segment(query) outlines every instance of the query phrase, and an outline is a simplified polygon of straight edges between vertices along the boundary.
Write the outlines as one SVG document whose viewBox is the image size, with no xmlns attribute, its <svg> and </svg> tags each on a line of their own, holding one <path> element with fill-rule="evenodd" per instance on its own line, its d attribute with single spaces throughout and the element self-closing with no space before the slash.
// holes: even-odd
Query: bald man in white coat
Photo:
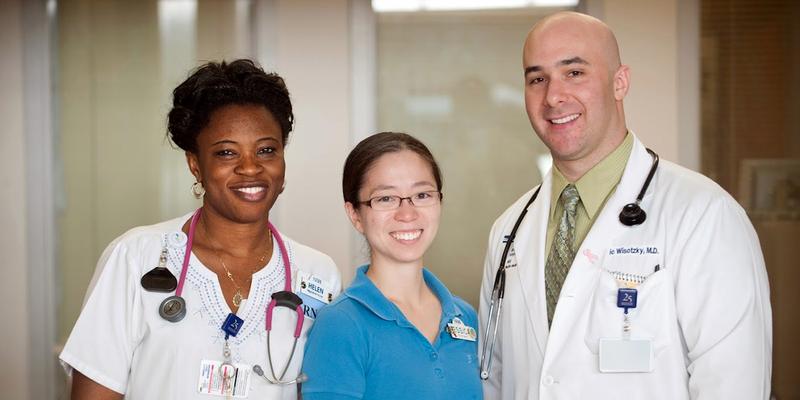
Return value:
<svg viewBox="0 0 800 400">
<path fill-rule="evenodd" d="M 704 176 L 663 160 L 654 167 L 655 158 L 626 126 L 623 104 L 630 82 L 629 67 L 621 64 L 616 39 L 608 27 L 598 19 L 577 13 L 557 13 L 542 20 L 528 33 L 523 52 L 526 109 L 532 126 L 553 156 L 553 167 L 540 186 L 523 195 L 498 218 L 491 231 L 481 295 L 481 350 L 494 334 L 486 329 L 492 300 L 497 301 L 493 288 L 506 238 L 534 192 L 539 193 L 521 222 L 507 263 L 503 306 L 484 390 L 485 399 L 727 399 L 767 399 L 770 392 L 772 336 L 768 281 L 758 239 L 744 211 L 729 194 Z M 560 198 L 564 184 L 576 186 L 579 193 L 571 264 L 549 304 L 547 295 L 556 285 L 545 279 L 559 216 L 567 212 Z M 620 211 L 647 186 L 640 205 L 647 213 L 645 222 L 629 226 L 620 221 Z M 632 290 L 637 299 L 635 307 L 624 301 Z M 651 169 L 655 171 L 649 185 L 644 185 Z"/>
</svg>

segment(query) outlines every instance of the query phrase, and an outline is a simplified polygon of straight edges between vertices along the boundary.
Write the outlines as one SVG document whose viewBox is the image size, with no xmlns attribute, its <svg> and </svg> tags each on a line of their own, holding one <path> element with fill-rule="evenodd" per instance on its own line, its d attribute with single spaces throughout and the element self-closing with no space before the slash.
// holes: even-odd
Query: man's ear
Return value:
<svg viewBox="0 0 800 400">
<path fill-rule="evenodd" d="M 614 88 L 614 96 L 617 101 L 622 101 L 627 94 L 630 86 L 630 70 L 628 66 L 623 64 L 617 70 L 614 74 L 613 80 Z"/>
<path fill-rule="evenodd" d="M 357 231 L 363 235 L 364 233 L 361 217 L 357 209 L 354 208 L 353 204 L 349 202 L 345 202 L 345 210 L 349 219 L 351 223 Z"/>
<path fill-rule="evenodd" d="M 195 178 L 196 182 L 202 183 L 202 178 L 199 167 L 199 162 L 196 154 L 188 151 L 185 152 L 186 161 L 190 171 Z"/>
</svg>

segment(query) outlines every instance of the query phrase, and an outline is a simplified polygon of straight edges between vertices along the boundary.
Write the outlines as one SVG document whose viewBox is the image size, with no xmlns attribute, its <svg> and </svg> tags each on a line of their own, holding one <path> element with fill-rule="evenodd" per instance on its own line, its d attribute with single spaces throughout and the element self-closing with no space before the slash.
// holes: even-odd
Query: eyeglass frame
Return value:
<svg viewBox="0 0 800 400">
<path fill-rule="evenodd" d="M 419 206 L 415 204 L 412 199 L 413 197 L 422 193 L 434 194 L 438 194 L 439 202 L 440 204 L 443 199 L 443 193 L 438 190 L 430 190 L 428 191 L 423 191 L 416 193 L 411 196 L 406 197 L 402 197 L 397 195 L 385 195 L 375 196 L 365 201 L 359 201 L 358 204 L 361 205 L 366 205 L 374 210 L 383 211 L 389 211 L 398 209 L 402 206 L 403 200 L 407 200 L 411 206 L 416 207 L 429 207 L 435 205 L 433 204 L 425 206 Z M 397 207 L 382 210 L 374 208 L 371 203 L 374 199 L 386 197 L 398 198 L 399 200 Z"/>
</svg>

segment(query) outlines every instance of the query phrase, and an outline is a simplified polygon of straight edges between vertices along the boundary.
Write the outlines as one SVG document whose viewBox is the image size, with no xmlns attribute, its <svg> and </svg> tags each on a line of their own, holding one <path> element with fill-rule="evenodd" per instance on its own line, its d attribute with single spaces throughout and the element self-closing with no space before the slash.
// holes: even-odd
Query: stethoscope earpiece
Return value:
<svg viewBox="0 0 800 400">
<path fill-rule="evenodd" d="M 619 219 L 621 223 L 627 226 L 633 226 L 642 224 L 646 219 L 646 212 L 636 203 L 630 203 L 625 205 L 619 215 Z"/>
</svg>

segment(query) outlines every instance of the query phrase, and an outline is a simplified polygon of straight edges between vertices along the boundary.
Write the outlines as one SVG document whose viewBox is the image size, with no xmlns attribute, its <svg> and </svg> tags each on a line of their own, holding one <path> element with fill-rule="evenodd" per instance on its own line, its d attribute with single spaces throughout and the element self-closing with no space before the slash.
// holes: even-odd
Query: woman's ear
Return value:
<svg viewBox="0 0 800 400">
<path fill-rule="evenodd" d="M 202 183 L 202 178 L 199 167 L 199 162 L 196 154 L 186 150 L 185 155 L 188 167 L 189 167 L 190 171 L 195 178 L 196 182 Z"/>
<path fill-rule="evenodd" d="M 353 204 L 349 202 L 345 202 L 345 210 L 349 219 L 350 219 L 351 223 L 357 231 L 363 235 L 364 233 L 361 217 L 357 209 L 354 208 Z"/>
</svg>

